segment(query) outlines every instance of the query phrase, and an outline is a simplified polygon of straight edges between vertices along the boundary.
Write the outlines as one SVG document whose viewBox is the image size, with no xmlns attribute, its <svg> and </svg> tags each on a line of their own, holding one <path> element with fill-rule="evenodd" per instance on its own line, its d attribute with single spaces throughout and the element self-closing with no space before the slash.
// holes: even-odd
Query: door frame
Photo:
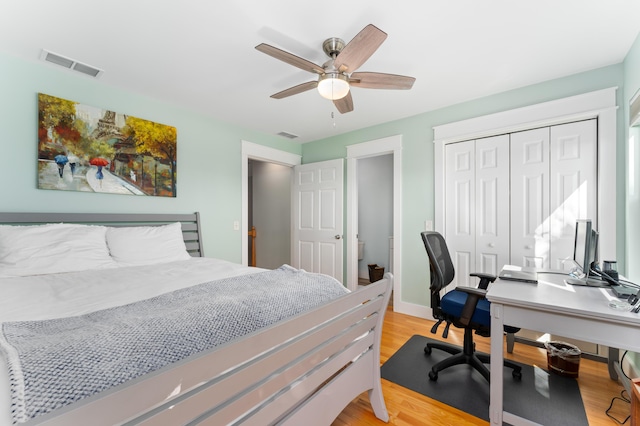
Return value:
<svg viewBox="0 0 640 426">
<path fill-rule="evenodd" d="M 617 87 L 609 88 L 493 114 L 473 118 L 434 127 L 435 208 L 435 229 L 444 233 L 446 213 L 444 209 L 445 180 L 443 163 L 446 144 L 481 138 L 490 136 L 594 118 L 598 119 L 597 133 L 598 183 L 598 195 L 597 220 L 600 237 L 599 246 L 601 259 L 617 259 L 616 198 L 616 191 L 611 189 L 616 187 L 616 124 L 617 116 L 616 95 Z"/>
<path fill-rule="evenodd" d="M 402 268 L 401 262 L 402 254 L 402 135 L 397 135 L 347 146 L 347 198 L 346 202 L 347 216 L 347 246 L 346 253 L 347 287 L 352 291 L 358 289 L 358 241 L 357 234 L 358 212 L 357 159 L 389 154 L 393 154 L 393 231 L 394 243 L 392 271 L 394 276 L 393 301 L 394 310 L 402 310 L 402 288 L 401 284 Z"/>
<path fill-rule="evenodd" d="M 241 243 L 242 256 L 241 257 L 243 266 L 248 266 L 249 259 L 248 250 L 248 204 L 248 163 L 249 159 L 279 164 L 293 168 L 293 167 L 302 163 L 302 156 L 246 141 L 242 140 L 241 167 L 241 171 L 242 177 L 241 181 L 242 189 L 242 211 L 241 228 L 240 230 L 242 234 Z"/>
</svg>

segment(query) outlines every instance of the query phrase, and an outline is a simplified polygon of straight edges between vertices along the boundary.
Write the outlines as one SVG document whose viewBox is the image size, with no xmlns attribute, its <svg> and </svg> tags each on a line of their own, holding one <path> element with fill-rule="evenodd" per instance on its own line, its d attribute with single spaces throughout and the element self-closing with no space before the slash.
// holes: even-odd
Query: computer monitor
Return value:
<svg viewBox="0 0 640 426">
<path fill-rule="evenodd" d="M 591 251 L 592 233 L 592 224 L 591 220 L 577 220 L 576 223 L 574 243 L 574 251 L 573 260 L 581 270 L 582 273 L 588 275 L 591 268 L 591 257 L 592 249 Z"/>
<path fill-rule="evenodd" d="M 616 279 L 606 275 L 598 268 L 599 256 L 599 235 L 597 231 L 593 229 L 591 220 L 577 220 L 576 224 L 574 246 L 574 255 L 573 260 L 578 266 L 569 273 L 570 277 L 565 280 L 566 283 L 573 285 L 583 285 L 597 287 L 610 287 L 616 296 L 622 298 L 627 298 L 632 295 L 635 295 L 638 291 L 638 287 L 625 286 Z"/>
<path fill-rule="evenodd" d="M 592 221 L 588 219 L 576 220 L 576 225 L 574 243 L 574 253 L 573 260 L 578 267 L 579 271 L 575 270 L 570 274 L 574 279 L 572 284 L 595 285 L 600 285 L 605 286 L 609 284 L 602 280 L 598 274 L 594 273 L 599 259 L 598 241 L 599 235 L 597 231 L 592 226 Z"/>
</svg>

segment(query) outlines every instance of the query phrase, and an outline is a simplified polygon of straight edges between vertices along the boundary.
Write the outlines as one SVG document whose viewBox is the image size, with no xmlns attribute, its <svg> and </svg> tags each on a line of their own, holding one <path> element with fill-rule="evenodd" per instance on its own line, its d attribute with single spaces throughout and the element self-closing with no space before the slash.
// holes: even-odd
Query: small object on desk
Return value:
<svg viewBox="0 0 640 426">
<path fill-rule="evenodd" d="M 609 277 L 618 282 L 619 276 L 617 269 L 617 264 L 616 260 L 610 261 L 605 260 L 603 263 L 603 270 L 602 272 Z"/>
<path fill-rule="evenodd" d="M 640 304 L 639 304 L 631 311 L 634 313 L 639 313 L 640 311 Z"/>
<path fill-rule="evenodd" d="M 627 298 L 635 294 L 636 294 L 637 290 L 636 288 L 627 286 L 625 285 L 612 285 L 611 288 L 613 292 L 617 297 L 622 298 Z"/>
<path fill-rule="evenodd" d="M 632 306 L 631 304 L 630 304 L 626 301 L 617 300 L 613 299 L 615 300 L 610 300 L 608 303 L 609 307 L 615 310 L 622 311 L 627 311 L 631 310 Z"/>
<path fill-rule="evenodd" d="M 517 266 L 509 265 L 505 265 L 500 272 L 498 276 L 501 279 L 523 282 L 537 284 L 538 280 L 537 271 L 533 270 L 527 270 Z"/>
</svg>

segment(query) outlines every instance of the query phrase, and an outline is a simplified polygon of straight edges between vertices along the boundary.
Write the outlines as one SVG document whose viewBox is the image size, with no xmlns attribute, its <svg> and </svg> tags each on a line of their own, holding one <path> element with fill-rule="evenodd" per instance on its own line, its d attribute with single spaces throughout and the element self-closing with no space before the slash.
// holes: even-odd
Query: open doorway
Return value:
<svg viewBox="0 0 640 426">
<path fill-rule="evenodd" d="M 393 198 L 392 202 L 393 210 L 393 251 L 389 268 L 394 273 L 394 286 L 393 301 L 394 309 L 413 313 L 412 306 L 402 307 L 401 281 L 402 282 L 400 263 L 402 252 L 402 139 L 401 135 L 397 135 L 381 139 L 348 146 L 347 151 L 347 188 L 346 207 L 347 229 L 345 241 L 346 259 L 346 283 L 348 288 L 354 292 L 358 287 L 358 246 L 357 232 L 358 214 L 357 191 L 357 160 L 365 158 L 388 154 L 393 155 Z M 270 162 L 291 167 L 301 165 L 301 156 L 245 141 L 242 141 L 242 221 L 241 231 L 244 237 L 248 235 L 249 213 L 248 200 L 249 159 Z M 249 252 L 248 238 L 242 238 L 242 263 L 248 266 Z"/>
<path fill-rule="evenodd" d="M 391 195 L 383 202 L 384 206 L 372 201 L 369 207 L 363 207 L 370 211 L 371 216 L 386 212 L 390 216 L 391 226 L 391 232 L 385 231 L 386 244 L 380 244 L 381 253 L 376 256 L 386 259 L 380 261 L 388 263 L 388 270 L 392 271 L 394 278 L 393 305 L 395 311 L 402 304 L 401 279 L 402 272 L 400 265 L 402 246 L 402 137 L 398 135 L 353 145 L 347 146 L 347 287 L 355 291 L 358 287 L 359 267 L 358 248 L 359 218 L 360 214 L 358 177 L 360 168 L 367 163 L 360 163 L 361 160 L 378 157 L 385 157 L 390 163 L 386 185 L 390 185 L 389 191 Z M 367 242 L 362 234 L 361 239 L 365 242 L 364 252 L 367 253 Z M 368 266 L 367 260 L 363 257 L 364 264 Z M 367 212 L 363 213 L 368 216 Z"/>
<path fill-rule="evenodd" d="M 249 184 L 250 176 L 250 162 L 260 162 L 269 163 L 282 166 L 290 170 L 295 166 L 301 164 L 301 156 L 245 141 L 242 141 L 242 218 L 241 232 L 243 236 L 241 245 L 242 255 L 242 265 L 249 265 L 250 255 L 249 236 L 249 212 L 257 210 L 254 206 L 250 208 Z M 291 202 L 289 198 L 288 204 L 281 207 L 286 209 L 289 213 Z M 259 267 L 261 263 L 257 255 L 264 250 L 258 248 L 256 255 L 258 262 Z M 288 255 L 289 258 L 286 263 L 290 262 L 290 246 L 289 244 Z M 250 202 L 254 203 L 254 197 L 252 194 Z M 255 216 L 251 220 L 253 223 L 256 219 Z M 260 237 L 256 237 L 256 245 Z M 290 237 L 287 243 L 290 244 Z M 274 261 L 271 258 L 269 262 Z"/>
<path fill-rule="evenodd" d="M 360 285 L 365 285 L 381 278 L 383 272 L 393 272 L 392 264 L 393 244 L 393 155 L 389 154 L 357 159 L 358 209 L 358 281 Z"/>
<path fill-rule="evenodd" d="M 249 265 L 269 269 L 274 269 L 291 262 L 291 183 L 292 167 L 258 160 L 248 159 L 248 166 L 248 246 Z"/>
</svg>

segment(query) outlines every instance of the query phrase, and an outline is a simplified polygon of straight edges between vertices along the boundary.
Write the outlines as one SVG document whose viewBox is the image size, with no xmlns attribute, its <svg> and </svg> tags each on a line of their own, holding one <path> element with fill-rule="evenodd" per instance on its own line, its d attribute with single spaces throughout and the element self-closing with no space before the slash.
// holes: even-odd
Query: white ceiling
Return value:
<svg viewBox="0 0 640 426">
<path fill-rule="evenodd" d="M 183 106 L 215 118 L 271 134 L 283 131 L 299 135 L 297 141 L 306 142 L 417 114 L 480 97 L 621 62 L 640 30 L 640 0 L 354 0 L 338 2 L 299 0 L 0 0 L 0 51 L 31 61 L 38 61 L 42 48 L 104 70 L 99 82 Z M 259 43 L 267 43 L 321 65 L 328 59 L 320 47 L 326 38 L 339 37 L 348 42 L 369 22 L 389 34 L 387 40 L 359 70 L 416 76 L 413 90 L 399 91 L 352 88 L 355 111 L 342 115 L 314 90 L 277 101 L 269 95 L 316 78 L 311 74 L 254 50 Z M 146 118 L 141 111 L 122 111 Z M 56 65 L 42 63 L 69 73 Z"/>
</svg>

